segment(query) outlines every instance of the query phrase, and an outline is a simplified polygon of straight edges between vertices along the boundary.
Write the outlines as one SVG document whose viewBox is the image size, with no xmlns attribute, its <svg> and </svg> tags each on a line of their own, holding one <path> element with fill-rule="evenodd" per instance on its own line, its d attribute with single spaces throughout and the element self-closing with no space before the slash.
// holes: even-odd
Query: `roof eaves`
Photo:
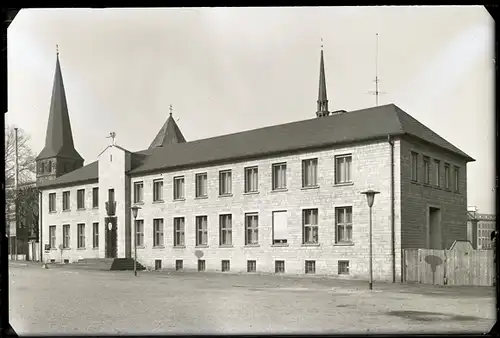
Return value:
<svg viewBox="0 0 500 338">
<path fill-rule="evenodd" d="M 157 172 L 178 170 L 182 168 L 193 168 L 201 166 L 205 166 L 223 163 L 236 162 L 253 159 L 264 158 L 277 155 L 284 154 L 298 153 L 307 151 L 316 150 L 338 145 L 367 142 L 382 139 L 386 139 L 388 135 L 384 133 L 380 135 L 364 138 L 345 140 L 333 142 L 327 142 L 312 146 L 309 145 L 305 146 L 282 150 L 271 151 L 246 155 L 235 156 L 224 158 L 190 163 L 172 166 L 164 166 L 146 169 L 142 169 L 139 167 L 129 171 L 125 174 L 135 177 L 143 175 L 150 174 Z M 391 136 L 399 136 L 404 134 L 396 131 L 396 133 L 390 133 Z"/>
</svg>

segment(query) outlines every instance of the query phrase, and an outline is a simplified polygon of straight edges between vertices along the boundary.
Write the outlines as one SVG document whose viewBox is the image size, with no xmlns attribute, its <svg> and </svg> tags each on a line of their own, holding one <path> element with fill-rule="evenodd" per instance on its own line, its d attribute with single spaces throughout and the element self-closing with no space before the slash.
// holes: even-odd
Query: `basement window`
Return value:
<svg viewBox="0 0 500 338">
<path fill-rule="evenodd" d="M 176 260 L 176 271 L 180 271 L 183 270 L 183 260 Z"/>
<path fill-rule="evenodd" d="M 155 260 L 155 270 L 161 270 L 162 268 L 162 261 L 160 260 Z"/>
<path fill-rule="evenodd" d="M 205 260 L 198 260 L 198 271 L 201 272 L 205 271 L 206 267 Z"/>
<path fill-rule="evenodd" d="M 228 260 L 222 260 L 221 265 L 222 265 L 221 268 L 222 272 L 226 272 L 230 271 L 230 261 Z"/>
<path fill-rule="evenodd" d="M 252 273 L 252 272 L 256 272 L 256 261 L 254 260 L 248 260 L 247 263 L 247 272 Z"/>
<path fill-rule="evenodd" d="M 285 261 L 281 260 L 277 260 L 276 262 L 275 260 L 275 273 L 284 273 L 285 271 Z"/>
<path fill-rule="evenodd" d="M 305 273 L 308 274 L 315 274 L 315 261 L 310 260 L 306 260 L 305 263 Z"/>
<path fill-rule="evenodd" d="M 349 261 L 345 260 L 342 260 L 338 261 L 338 274 L 341 275 L 348 275 L 349 273 Z"/>
</svg>

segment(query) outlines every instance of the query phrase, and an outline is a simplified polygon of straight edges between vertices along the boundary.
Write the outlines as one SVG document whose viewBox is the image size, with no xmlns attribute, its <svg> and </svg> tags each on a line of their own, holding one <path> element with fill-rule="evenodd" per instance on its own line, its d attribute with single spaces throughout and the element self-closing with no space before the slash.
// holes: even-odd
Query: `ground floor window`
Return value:
<svg viewBox="0 0 500 338">
<path fill-rule="evenodd" d="M 247 272 L 256 272 L 256 261 L 254 260 L 248 260 L 247 263 Z"/>
<path fill-rule="evenodd" d="M 315 274 L 315 261 L 310 260 L 306 260 L 305 263 L 305 273 L 308 274 Z"/>
<path fill-rule="evenodd" d="M 221 265 L 222 272 L 225 272 L 230 271 L 230 261 L 228 260 L 222 260 L 222 265 L 221 263 L 222 267 Z"/>
<path fill-rule="evenodd" d="M 348 275 L 349 273 L 349 261 L 345 260 L 342 260 L 338 261 L 338 274 L 341 275 Z"/>
<path fill-rule="evenodd" d="M 275 273 L 284 273 L 285 271 L 285 261 L 281 260 L 277 260 L 276 262 L 275 260 Z"/>
<path fill-rule="evenodd" d="M 176 271 L 180 271 L 183 270 L 183 260 L 176 260 Z"/>
<path fill-rule="evenodd" d="M 160 260 L 155 260 L 155 270 L 161 270 L 162 268 L 162 261 Z"/>
<path fill-rule="evenodd" d="M 200 272 L 205 271 L 206 267 L 205 262 L 205 260 L 198 260 L 198 271 Z"/>
</svg>

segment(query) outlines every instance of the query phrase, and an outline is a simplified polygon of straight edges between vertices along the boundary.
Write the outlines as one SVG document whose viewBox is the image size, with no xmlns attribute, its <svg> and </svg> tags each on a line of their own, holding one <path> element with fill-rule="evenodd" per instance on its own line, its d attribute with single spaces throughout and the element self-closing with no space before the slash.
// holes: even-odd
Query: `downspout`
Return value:
<svg viewBox="0 0 500 338">
<path fill-rule="evenodd" d="M 43 265 L 44 260 L 43 259 L 43 240 L 43 207 L 42 203 L 43 199 L 42 196 L 42 192 L 40 189 L 39 194 L 40 198 L 39 203 L 39 243 L 40 249 L 39 247 L 40 253 L 40 261 Z"/>
<path fill-rule="evenodd" d="M 391 192 L 390 196 L 391 202 L 391 244 L 392 266 L 392 271 L 393 283 L 397 282 L 396 281 L 396 266 L 395 262 L 396 258 L 395 251 L 395 196 L 395 188 L 394 165 L 394 142 L 391 136 L 392 135 L 388 135 L 388 142 L 390 146 L 390 161 L 391 175 L 390 173 L 391 179 Z"/>
</svg>

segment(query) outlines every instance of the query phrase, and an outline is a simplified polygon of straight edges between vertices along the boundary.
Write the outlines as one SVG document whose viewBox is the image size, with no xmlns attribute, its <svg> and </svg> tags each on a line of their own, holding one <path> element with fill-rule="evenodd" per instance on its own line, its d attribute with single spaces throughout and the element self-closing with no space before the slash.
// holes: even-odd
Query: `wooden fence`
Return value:
<svg viewBox="0 0 500 338">
<path fill-rule="evenodd" d="M 495 281 L 494 250 L 474 250 L 469 241 L 456 241 L 449 250 L 415 249 L 406 249 L 402 251 L 404 265 L 403 266 L 403 274 L 405 282 L 411 282 L 440 285 L 462 285 L 493 286 Z"/>
</svg>

